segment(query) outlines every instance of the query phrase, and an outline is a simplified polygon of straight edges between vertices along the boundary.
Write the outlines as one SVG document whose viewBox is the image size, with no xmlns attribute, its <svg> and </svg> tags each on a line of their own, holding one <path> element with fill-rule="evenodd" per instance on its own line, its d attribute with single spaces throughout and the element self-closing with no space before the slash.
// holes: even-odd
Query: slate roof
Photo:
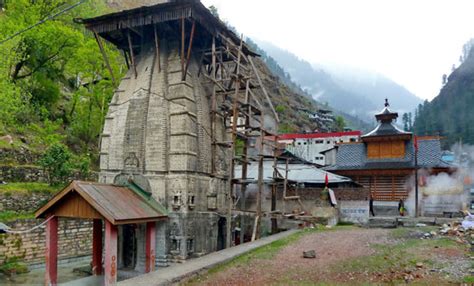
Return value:
<svg viewBox="0 0 474 286">
<path fill-rule="evenodd" d="M 412 140 L 405 142 L 406 153 L 404 158 L 398 159 L 394 158 L 380 159 L 368 159 L 365 143 L 343 144 L 339 145 L 336 157 L 336 165 L 325 167 L 324 169 L 329 171 L 342 170 L 392 169 L 415 168 L 414 152 L 414 148 Z M 442 154 L 440 141 L 437 139 L 427 139 L 425 140 L 418 140 L 418 166 L 424 168 L 451 168 L 453 166 L 441 160 L 441 156 Z"/>
<path fill-rule="evenodd" d="M 378 125 L 375 129 L 368 133 L 360 137 L 362 138 L 379 136 L 396 135 L 409 135 L 413 134 L 411 132 L 407 132 L 400 129 L 393 124 L 389 122 L 382 122 L 378 124 Z"/>
</svg>

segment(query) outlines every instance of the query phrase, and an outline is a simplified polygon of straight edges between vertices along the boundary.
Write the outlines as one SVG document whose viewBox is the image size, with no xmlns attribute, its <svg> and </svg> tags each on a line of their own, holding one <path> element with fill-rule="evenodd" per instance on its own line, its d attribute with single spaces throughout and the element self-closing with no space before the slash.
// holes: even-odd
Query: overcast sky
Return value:
<svg viewBox="0 0 474 286">
<path fill-rule="evenodd" d="M 217 7 L 221 18 L 227 21 L 246 36 L 270 42 L 297 55 L 313 63 L 330 63 L 345 64 L 382 73 L 405 87 L 418 96 L 424 99 L 431 99 L 439 93 L 443 73 L 450 74 L 452 63 L 458 66 L 463 44 L 474 36 L 474 1 L 463 0 L 438 1 L 434 0 L 278 0 L 201 0 L 206 7 L 213 5 Z"/>
</svg>

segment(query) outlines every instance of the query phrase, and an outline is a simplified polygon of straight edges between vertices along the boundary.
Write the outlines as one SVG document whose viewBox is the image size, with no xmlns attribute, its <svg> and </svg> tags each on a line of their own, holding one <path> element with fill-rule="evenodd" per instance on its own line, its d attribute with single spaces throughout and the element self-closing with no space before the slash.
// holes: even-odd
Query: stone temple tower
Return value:
<svg viewBox="0 0 474 286">
<path fill-rule="evenodd" d="M 94 33 L 102 48 L 102 38 L 122 49 L 129 67 L 127 74 L 121 81 L 110 103 L 102 134 L 100 160 L 100 182 L 120 184 L 131 181 L 149 194 L 167 209 L 170 220 L 157 224 L 156 260 L 158 265 L 201 255 L 224 248 L 226 236 L 226 219 L 224 215 L 229 199 L 229 151 L 211 143 L 230 141 L 225 128 L 226 120 L 212 111 L 212 86 L 203 74 L 209 74 L 210 62 L 206 62 L 206 51 L 232 42 L 239 46 L 240 40 L 217 19 L 198 1 L 171 1 L 171 2 L 129 10 L 80 21 Z M 125 265 L 139 270 L 143 267 L 144 251 L 137 242 L 143 240 L 145 228 L 138 226 L 136 228 L 124 227 L 120 229 L 119 256 Z M 241 51 L 246 55 L 255 55 L 244 46 Z"/>
</svg>

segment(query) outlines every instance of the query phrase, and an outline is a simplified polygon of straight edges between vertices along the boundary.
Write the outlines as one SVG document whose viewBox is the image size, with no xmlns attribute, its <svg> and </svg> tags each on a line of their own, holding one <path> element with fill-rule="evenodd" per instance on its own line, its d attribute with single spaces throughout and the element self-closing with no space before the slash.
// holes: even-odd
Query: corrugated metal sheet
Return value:
<svg viewBox="0 0 474 286">
<path fill-rule="evenodd" d="M 97 211 L 106 219 L 113 224 L 119 224 L 134 223 L 158 220 L 168 216 L 152 205 L 148 203 L 145 199 L 130 188 L 106 184 L 95 183 L 91 182 L 73 181 L 70 185 L 54 197 L 43 207 L 36 212 L 36 217 L 42 217 L 50 214 L 54 215 L 54 208 L 58 205 L 62 203 L 62 199 L 68 194 L 72 192 L 76 192 L 92 206 Z"/>
<path fill-rule="evenodd" d="M 353 181 L 349 178 L 331 173 L 317 168 L 317 167 L 307 164 L 289 164 L 288 167 L 289 172 L 288 175 L 288 179 L 300 183 L 305 183 L 324 184 L 326 174 L 328 174 L 329 183 L 344 183 Z M 273 161 L 264 161 L 264 180 L 268 182 L 272 181 L 273 175 Z M 248 166 L 247 177 L 248 179 L 257 180 L 258 176 L 258 163 L 253 163 Z M 241 178 L 242 166 L 236 166 L 235 173 L 235 178 L 239 179 Z M 277 167 L 280 173 L 284 176 L 285 174 L 285 164 L 277 164 Z"/>
</svg>

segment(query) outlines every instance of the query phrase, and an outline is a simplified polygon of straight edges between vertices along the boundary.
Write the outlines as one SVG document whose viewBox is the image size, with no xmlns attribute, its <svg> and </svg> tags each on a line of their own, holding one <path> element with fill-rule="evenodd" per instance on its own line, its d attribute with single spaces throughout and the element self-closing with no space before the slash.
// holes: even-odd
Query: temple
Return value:
<svg viewBox="0 0 474 286">
<path fill-rule="evenodd" d="M 425 169 L 427 173 L 434 174 L 442 172 L 450 172 L 452 166 L 441 160 L 442 151 L 439 136 L 415 137 L 412 133 L 401 130 L 394 124 L 399 114 L 390 110 L 388 100 L 386 100 L 383 110 L 374 116 L 378 123 L 375 129 L 361 137 L 361 142 L 342 144 L 337 145 L 336 160 L 335 164 L 324 169 L 341 175 L 349 177 L 369 190 L 373 199 L 377 201 L 398 201 L 407 197 L 414 184 L 414 175 L 416 170 Z"/>
</svg>

